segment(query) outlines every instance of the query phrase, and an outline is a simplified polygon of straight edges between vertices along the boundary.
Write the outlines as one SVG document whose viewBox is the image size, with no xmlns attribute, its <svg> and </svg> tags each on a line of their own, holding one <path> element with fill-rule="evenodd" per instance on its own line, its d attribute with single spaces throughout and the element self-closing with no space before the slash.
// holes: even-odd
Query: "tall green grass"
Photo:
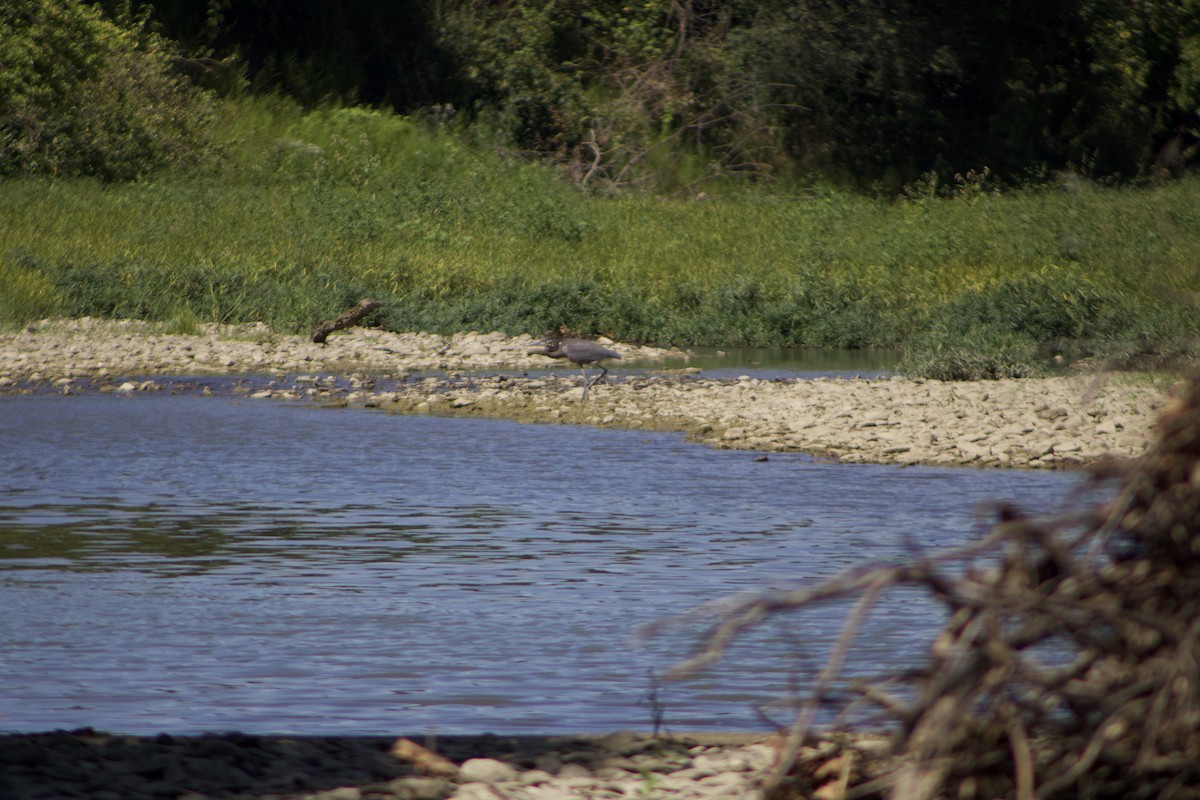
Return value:
<svg viewBox="0 0 1200 800">
<path fill-rule="evenodd" d="M 382 112 L 334 107 L 305 112 L 278 98 L 247 98 L 224 106 L 222 160 L 217 169 L 126 184 L 41 179 L 0 182 L 0 322 L 11 325 L 54 314 L 231 322 L 261 320 L 280 330 L 301 331 L 371 295 L 385 303 L 377 319 L 390 329 L 542 331 L 559 326 L 631 340 L 685 344 L 908 348 L 910 371 L 941 377 L 1028 374 L 1056 350 L 1076 355 L 1186 348 L 1200 329 L 1195 303 L 1200 275 L 1200 179 L 1119 191 L 1079 183 L 1014 192 L 887 201 L 819 187 L 724 187 L 703 199 L 673 200 L 648 195 L 606 199 L 581 195 L 548 169 L 467 146 L 460 138 Z"/>
</svg>

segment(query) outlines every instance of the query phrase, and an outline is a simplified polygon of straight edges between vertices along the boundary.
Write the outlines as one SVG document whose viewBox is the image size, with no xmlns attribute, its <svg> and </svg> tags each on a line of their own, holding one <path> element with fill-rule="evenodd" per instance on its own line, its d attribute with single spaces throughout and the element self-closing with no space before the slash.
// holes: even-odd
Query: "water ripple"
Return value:
<svg viewBox="0 0 1200 800">
<path fill-rule="evenodd" d="M 671 435 L 421 417 L 209 398 L 88 396 L 2 399 L 0 452 L 19 455 L 0 464 L 0 729 L 29 730 L 87 725 L 136 733 L 224 730 L 382 734 L 400 731 L 561 733 L 648 727 L 650 678 L 687 653 L 697 627 L 643 643 L 632 636 L 638 625 L 732 593 L 781 590 L 867 560 L 881 561 L 956 543 L 982 526 L 974 508 L 991 497 L 1013 500 L 1035 510 L 1052 510 L 1075 481 L 1064 474 L 829 465 L 790 455 L 755 464 L 752 454 L 708 450 Z M 841 623 L 836 605 L 813 615 L 771 621 L 703 677 L 658 688 L 671 729 L 760 729 L 757 707 L 779 707 L 796 681 L 814 673 Z M 918 657 L 939 619 L 937 610 L 911 591 L 884 604 L 855 649 L 855 672 Z"/>
</svg>

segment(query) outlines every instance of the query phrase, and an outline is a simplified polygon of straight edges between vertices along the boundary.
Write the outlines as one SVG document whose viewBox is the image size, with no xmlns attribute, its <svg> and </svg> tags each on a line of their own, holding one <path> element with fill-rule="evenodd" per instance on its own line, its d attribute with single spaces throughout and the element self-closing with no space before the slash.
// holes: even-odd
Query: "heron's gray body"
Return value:
<svg viewBox="0 0 1200 800">
<path fill-rule="evenodd" d="M 584 380 L 583 394 L 580 401 L 586 400 L 591 386 L 607 376 L 607 368 L 599 362 L 609 359 L 620 359 L 621 355 L 615 351 L 593 341 L 581 339 L 563 339 L 561 340 L 549 340 L 539 349 L 529 351 L 530 354 L 538 354 L 557 359 L 565 358 L 580 367 Z M 602 373 L 589 381 L 586 372 L 585 365 L 596 364 Z"/>
</svg>

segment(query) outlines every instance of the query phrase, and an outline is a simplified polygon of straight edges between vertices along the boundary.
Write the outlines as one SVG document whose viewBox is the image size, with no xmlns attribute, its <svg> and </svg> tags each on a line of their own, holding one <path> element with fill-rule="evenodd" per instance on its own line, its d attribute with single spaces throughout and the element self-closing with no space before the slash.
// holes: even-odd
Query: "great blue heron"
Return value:
<svg viewBox="0 0 1200 800">
<path fill-rule="evenodd" d="M 590 387 L 607 376 L 607 368 L 598 362 L 609 359 L 620 359 L 622 355 L 594 341 L 580 339 L 547 340 L 540 349 L 530 350 L 528 354 L 538 354 L 557 359 L 565 358 L 580 367 L 584 380 L 583 393 L 580 401 L 586 401 Z M 589 381 L 585 366 L 589 364 L 596 364 L 602 373 Z"/>
</svg>

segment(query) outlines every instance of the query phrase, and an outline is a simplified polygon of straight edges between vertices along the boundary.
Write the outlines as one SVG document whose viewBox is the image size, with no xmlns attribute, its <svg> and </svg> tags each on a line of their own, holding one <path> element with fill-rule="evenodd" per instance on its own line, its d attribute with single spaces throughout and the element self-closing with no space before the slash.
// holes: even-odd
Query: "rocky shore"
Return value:
<svg viewBox="0 0 1200 800">
<path fill-rule="evenodd" d="M 450 736 L 431 741 L 424 738 L 222 735 L 134 737 L 86 730 L 0 735 L 0 796 L 8 800 L 217 800 L 224 797 L 245 800 L 519 800 L 602 800 L 649 797 L 688 800 L 759 797 L 758 778 L 778 757 L 778 741 L 756 734 L 739 734 L 676 738 L 621 732 L 600 736 Z M 803 748 L 799 759 L 816 767 L 848 749 L 878 753 L 883 741 L 870 737 L 843 737 Z"/>
<path fill-rule="evenodd" d="M 1165 386 L 1138 375 L 1075 375 L 1040 379 L 964 382 L 894 379 L 806 380 L 710 379 L 701 374 L 655 373 L 653 363 L 679 351 L 612 344 L 624 357 L 617 370 L 634 363 L 647 368 L 616 376 L 592 390 L 588 403 L 580 403 L 580 374 L 570 365 L 527 353 L 535 340 L 496 333 L 444 336 L 354 328 L 331 337 L 326 345 L 313 344 L 303 337 L 276 334 L 261 326 L 206 326 L 196 335 L 171 334 L 141 321 L 47 320 L 0 336 L 0 395 L 49 391 L 66 394 L 94 391 L 123 393 L 174 390 L 173 376 L 245 375 L 236 390 L 254 398 L 314 401 L 379 408 L 396 413 L 474 415 L 525 421 L 681 431 L 710 446 L 765 451 L 799 451 L 843 462 L 1043 468 L 1074 467 L 1107 456 L 1134 457 L 1145 449 L 1148 430 L 1164 398 Z"/>
</svg>

